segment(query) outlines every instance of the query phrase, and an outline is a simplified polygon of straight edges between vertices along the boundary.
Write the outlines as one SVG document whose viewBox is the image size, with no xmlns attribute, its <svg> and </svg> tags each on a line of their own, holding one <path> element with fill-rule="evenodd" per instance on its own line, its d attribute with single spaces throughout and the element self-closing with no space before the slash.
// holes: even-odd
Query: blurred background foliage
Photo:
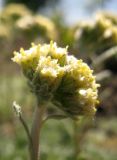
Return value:
<svg viewBox="0 0 117 160">
<path fill-rule="evenodd" d="M 44 6 L 47 1 L 48 0 L 5 0 L 5 4 L 15 3 L 20 4 L 18 3 L 26 5 L 27 7 L 34 11 L 37 11 L 39 7 L 40 7 Z"/>
<path fill-rule="evenodd" d="M 10 61 L 13 56 L 13 50 L 20 50 L 20 47 L 28 48 L 32 42 L 36 43 L 46 43 L 52 40 L 57 42 L 59 46 L 64 47 L 67 45 L 69 46 L 69 54 L 75 54 L 76 58 L 81 58 L 91 66 L 97 76 L 97 80 L 102 86 L 99 93 L 100 99 L 100 103 L 98 107 L 97 115 L 94 119 L 93 124 L 91 124 L 86 120 L 82 122 L 76 127 L 72 121 L 68 120 L 60 120 L 62 121 L 51 120 L 46 123 L 42 131 L 42 136 L 41 140 L 42 160 L 75 160 L 74 155 L 78 154 L 77 160 L 116 160 L 117 154 L 117 127 L 116 123 L 117 119 L 117 73 L 117 14 L 110 11 L 104 11 L 107 5 L 111 5 L 114 4 L 114 0 L 84 0 L 84 10 L 86 15 L 92 16 L 90 19 L 88 17 L 84 18 L 77 14 L 71 16 L 65 14 L 74 12 L 75 5 L 73 6 L 67 1 L 71 6 L 60 11 L 60 4 L 64 1 L 48 0 L 5 0 L 2 8 L 0 12 L 0 75 L 0 140 L 0 160 L 23 160 L 27 159 L 27 142 L 26 137 L 21 125 L 15 116 L 12 110 L 12 103 L 15 99 L 22 107 L 22 109 L 25 119 L 31 123 L 33 109 L 36 104 L 35 99 L 27 87 L 26 81 L 20 72 L 18 67 Z M 75 25 L 71 22 L 74 17 L 76 18 Z M 102 11 L 95 12 L 98 8 Z M 80 6 L 79 2 L 73 2 Z M 92 15 L 95 11 L 94 17 Z M 76 146 L 78 142 L 79 146 Z M 70 19 L 71 23 L 69 24 Z"/>
</svg>

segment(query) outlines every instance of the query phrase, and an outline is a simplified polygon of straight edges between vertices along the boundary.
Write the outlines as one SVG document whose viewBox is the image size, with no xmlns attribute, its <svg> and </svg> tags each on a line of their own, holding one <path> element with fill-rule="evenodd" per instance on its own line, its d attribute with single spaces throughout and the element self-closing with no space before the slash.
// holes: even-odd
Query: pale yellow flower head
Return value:
<svg viewBox="0 0 117 160">
<path fill-rule="evenodd" d="M 56 28 L 53 22 L 49 19 L 45 17 L 40 15 L 36 16 L 35 14 L 35 16 L 30 14 L 26 15 L 25 15 L 18 20 L 17 21 L 15 25 L 17 31 L 21 34 L 22 34 L 27 37 L 32 39 L 36 38 L 39 39 L 37 38 L 44 40 L 42 39 L 46 39 L 46 41 L 52 39 L 54 40 L 57 39 L 57 33 Z"/>
<path fill-rule="evenodd" d="M 91 116 L 95 114 L 98 95 L 98 91 L 97 89 L 99 85 L 97 83 L 96 85 L 95 76 L 93 76 L 93 72 L 86 63 L 85 64 L 82 60 L 78 60 L 73 56 L 68 55 L 67 46 L 66 48 L 62 48 L 58 47 L 56 43 L 50 42 L 50 44 L 36 45 L 33 44 L 31 48 L 30 49 L 25 51 L 21 48 L 20 52 L 14 52 L 15 56 L 11 59 L 17 63 L 21 66 L 25 76 L 26 76 L 29 82 L 31 89 L 35 94 L 39 102 L 49 101 L 54 104 L 62 110 L 71 117 L 74 118 L 83 115 Z"/>
<path fill-rule="evenodd" d="M 85 53 L 86 52 L 90 54 L 95 54 L 93 53 L 100 54 L 101 54 L 106 50 L 112 47 L 117 45 L 117 15 L 112 15 L 114 14 L 103 12 L 101 12 L 96 14 L 95 19 L 92 19 L 92 23 L 88 22 L 89 23 L 85 23 L 85 25 L 79 24 L 79 26 L 75 34 L 76 45 L 81 53 Z"/>
<path fill-rule="evenodd" d="M 20 4 L 10 4 L 6 6 L 1 13 L 1 19 L 6 22 L 9 23 L 7 22 L 11 22 L 15 21 L 24 16 L 27 15 L 31 14 L 30 10 L 26 7 L 24 6 L 26 5 Z"/>
</svg>

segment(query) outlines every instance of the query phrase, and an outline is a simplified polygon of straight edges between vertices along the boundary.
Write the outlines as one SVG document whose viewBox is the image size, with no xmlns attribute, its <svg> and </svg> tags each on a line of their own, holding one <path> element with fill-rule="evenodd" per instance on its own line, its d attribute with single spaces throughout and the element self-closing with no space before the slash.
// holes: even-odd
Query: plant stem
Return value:
<svg viewBox="0 0 117 160">
<path fill-rule="evenodd" d="M 22 125 L 23 126 L 27 136 L 29 143 L 29 148 L 30 146 L 29 150 L 30 148 L 30 152 L 31 154 L 33 150 L 31 149 L 32 147 L 32 140 L 28 126 L 24 119 L 22 115 L 21 108 L 21 106 L 14 101 L 13 104 L 13 108 Z"/>
<path fill-rule="evenodd" d="M 22 124 L 27 134 L 27 135 L 29 142 L 29 147 L 30 155 L 34 155 L 33 154 L 33 150 L 32 139 L 30 133 L 30 132 L 27 125 L 24 120 L 22 116 L 20 114 L 19 120 L 20 118 L 20 121 Z M 31 157 L 32 157 L 33 156 L 31 156 Z"/>
<path fill-rule="evenodd" d="M 74 129 L 74 160 L 77 160 L 79 157 L 79 155 L 82 149 L 82 145 L 86 135 L 88 131 L 92 126 L 92 118 L 86 117 L 88 118 L 84 117 L 80 119 L 78 120 L 80 121 L 75 122 L 77 121 L 73 121 Z"/>
<path fill-rule="evenodd" d="M 105 70 L 103 71 L 102 71 L 94 76 L 96 76 L 96 78 L 97 81 L 102 81 L 107 78 L 109 78 L 113 75 L 112 74 L 109 70 Z"/>
<path fill-rule="evenodd" d="M 99 56 L 96 58 L 92 65 L 92 66 L 97 67 L 98 66 L 108 59 L 114 56 L 115 55 L 117 55 L 117 46 L 115 46 L 111 48 L 104 52 Z"/>
<path fill-rule="evenodd" d="M 74 160 L 77 160 L 79 152 L 80 152 L 80 142 L 78 130 L 78 126 L 76 122 L 75 121 L 73 122 L 74 128 Z"/>
<path fill-rule="evenodd" d="M 60 120 L 64 119 L 69 118 L 67 115 L 61 114 L 49 114 L 44 118 L 44 122 L 50 119 Z"/>
<path fill-rule="evenodd" d="M 30 145 L 30 149 L 32 149 L 32 151 L 30 150 L 29 149 L 30 153 L 30 159 L 33 160 L 40 160 L 39 157 L 40 159 L 39 150 L 40 136 L 41 126 L 42 128 L 43 117 L 46 109 L 45 106 L 38 106 L 40 107 L 36 107 L 35 109 L 33 122 L 31 131 L 32 145 L 31 147 Z"/>
</svg>

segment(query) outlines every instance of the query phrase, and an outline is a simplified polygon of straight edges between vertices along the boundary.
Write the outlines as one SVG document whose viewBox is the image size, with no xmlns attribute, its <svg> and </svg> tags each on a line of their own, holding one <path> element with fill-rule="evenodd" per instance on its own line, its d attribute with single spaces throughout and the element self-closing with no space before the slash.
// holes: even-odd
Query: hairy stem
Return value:
<svg viewBox="0 0 117 160">
<path fill-rule="evenodd" d="M 30 153 L 30 159 L 33 160 L 40 160 L 39 150 L 40 136 L 41 127 L 42 127 L 43 118 L 46 108 L 45 110 L 45 106 L 38 106 L 40 107 L 36 107 L 35 109 L 33 122 L 31 132 L 32 146 L 33 147 L 31 147 L 33 151 L 31 152 Z"/>
<path fill-rule="evenodd" d="M 29 142 L 29 147 L 30 155 L 34 155 L 33 154 L 33 148 L 32 139 L 30 133 L 30 132 L 27 125 L 24 120 L 22 116 L 19 117 L 21 123 L 22 123 L 23 126 L 27 134 L 27 135 Z M 31 157 L 32 157 L 33 156 L 31 156 Z"/>
<path fill-rule="evenodd" d="M 32 146 L 32 140 L 28 126 L 22 115 L 21 108 L 21 106 L 14 101 L 13 104 L 13 108 L 22 125 L 24 128 L 26 134 L 29 142 L 29 146 Z"/>
</svg>

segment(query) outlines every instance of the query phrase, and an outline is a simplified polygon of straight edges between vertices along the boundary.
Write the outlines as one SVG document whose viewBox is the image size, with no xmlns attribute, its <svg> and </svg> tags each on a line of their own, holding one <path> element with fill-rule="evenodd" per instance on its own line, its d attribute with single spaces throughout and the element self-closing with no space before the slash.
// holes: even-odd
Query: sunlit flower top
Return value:
<svg viewBox="0 0 117 160">
<path fill-rule="evenodd" d="M 106 50 L 112 47 L 117 45 L 117 17 L 116 13 L 115 15 L 110 13 L 102 12 L 98 12 L 95 17 L 96 18 L 91 20 L 93 21 L 88 21 L 87 23 L 83 22 L 79 24 L 78 29 L 77 29 L 75 34 L 76 46 L 77 46 L 79 51 L 83 53 L 88 52 L 86 53 L 93 54 L 95 53 L 98 54 L 98 55 L 102 53 Z"/>
<path fill-rule="evenodd" d="M 86 63 L 85 64 L 82 60 L 78 60 L 73 56 L 68 55 L 67 48 L 68 47 L 64 48 L 57 47 L 57 43 L 50 42 L 50 44 L 36 45 L 33 44 L 31 48 L 29 50 L 25 50 L 21 49 L 20 52 L 14 52 L 15 57 L 11 59 L 15 62 L 19 64 L 22 68 L 24 74 L 28 80 L 29 81 L 29 85 L 31 89 L 35 94 L 39 102 L 46 102 L 50 101 L 70 116 L 74 118 L 75 118 L 81 115 L 85 115 L 90 116 L 95 114 L 96 110 L 96 104 L 98 103 L 97 96 L 98 98 L 98 93 L 97 89 L 99 85 L 97 83 L 96 85 L 95 76 L 93 76 L 93 72 Z"/>
<path fill-rule="evenodd" d="M 38 36 L 42 38 L 42 37 L 50 40 L 51 39 L 55 39 L 57 38 L 57 34 L 55 26 L 53 22 L 49 19 L 45 17 L 40 15 L 36 16 L 29 14 L 31 15 L 27 15 L 20 18 L 16 23 L 16 27 L 17 31 L 21 34 L 22 32 L 24 36 L 25 35 L 29 37 L 28 38 L 31 36 L 32 37 L 38 37 Z"/>
<path fill-rule="evenodd" d="M 20 4 L 10 4 L 6 6 L 2 11 L 0 17 L 1 15 L 1 21 L 6 22 L 6 23 L 13 22 L 14 20 L 14 22 L 20 18 L 27 15 L 31 14 L 31 11 L 24 6 L 26 5 Z"/>
</svg>

